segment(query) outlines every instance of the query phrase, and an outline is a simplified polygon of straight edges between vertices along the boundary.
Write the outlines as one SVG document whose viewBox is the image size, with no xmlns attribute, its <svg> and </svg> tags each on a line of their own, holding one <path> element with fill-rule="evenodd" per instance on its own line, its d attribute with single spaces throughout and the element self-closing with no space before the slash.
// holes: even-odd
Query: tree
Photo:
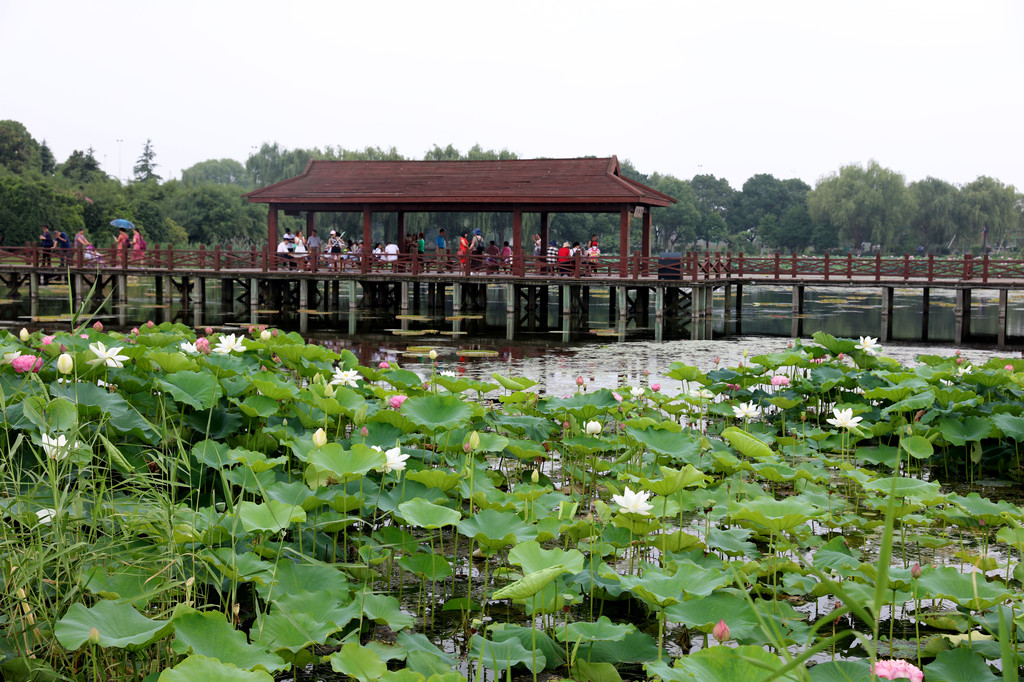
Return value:
<svg viewBox="0 0 1024 682">
<path fill-rule="evenodd" d="M 736 197 L 735 206 L 729 217 L 730 232 L 750 231 L 766 245 L 773 248 L 802 249 L 809 245 L 810 234 L 804 231 L 803 236 L 808 241 L 802 242 L 793 235 L 781 233 L 782 218 L 793 205 L 804 206 L 811 187 L 799 179 L 780 180 L 769 174 L 758 174 L 748 179 L 744 184 L 742 190 Z"/>
<path fill-rule="evenodd" d="M 658 191 L 674 198 L 677 202 L 667 207 L 652 208 L 652 224 L 654 231 L 652 239 L 652 251 L 681 251 L 681 245 L 691 244 L 695 239 L 697 227 L 701 219 L 692 188 L 689 183 L 670 175 L 665 177 L 655 173 L 650 178 L 651 186 Z"/>
<path fill-rule="evenodd" d="M 76 185 L 80 186 L 98 179 L 105 177 L 94 155 L 94 150 L 90 147 L 86 151 L 74 150 L 65 162 L 59 167 L 59 174 Z"/>
<path fill-rule="evenodd" d="M 713 175 L 695 175 L 691 183 L 696 203 L 700 216 L 700 221 L 696 228 L 696 238 L 705 242 L 716 241 L 726 238 L 729 230 L 728 221 L 729 214 L 734 205 L 736 192 L 731 187 L 725 178 L 718 179 Z"/>
<path fill-rule="evenodd" d="M 37 244 L 41 226 L 45 224 L 71 234 L 84 226 L 81 204 L 72 196 L 55 190 L 42 180 L 18 175 L 0 176 L 0 244 L 21 246 L 27 243 Z"/>
<path fill-rule="evenodd" d="M 22 123 L 11 120 L 2 120 L 0 124 L 0 164 L 12 173 L 19 174 L 25 174 L 34 171 L 41 172 L 41 163 L 40 146 L 31 135 Z"/>
<path fill-rule="evenodd" d="M 908 225 L 916 210 L 915 199 L 906 186 L 903 175 L 882 167 L 874 160 L 865 167 L 855 164 L 842 167 L 839 172 L 823 179 L 807 197 L 808 209 L 813 220 L 818 223 L 829 223 L 839 231 L 840 238 L 859 250 L 864 243 L 880 244 L 883 250 L 888 250 L 902 230 Z"/>
<path fill-rule="evenodd" d="M 429 161 L 462 160 L 461 153 L 450 143 L 444 150 L 435 144 L 433 148 L 425 153 L 424 160 Z"/>
<path fill-rule="evenodd" d="M 287 151 L 282 151 L 276 142 L 272 144 L 264 143 L 258 152 L 249 156 L 245 165 L 251 175 L 255 185 L 261 187 L 294 177 L 300 174 L 311 159 L 318 158 L 323 154 L 318 150 L 309 150 L 299 149 Z"/>
<path fill-rule="evenodd" d="M 151 140 L 147 139 L 142 153 L 133 169 L 134 178 L 136 182 L 157 182 L 162 178 L 154 172 L 158 165 L 155 161 L 156 154 L 152 147 Z"/>
<path fill-rule="evenodd" d="M 1021 198 L 1012 185 L 1008 186 L 995 179 L 985 176 L 981 176 L 961 189 L 959 245 L 965 250 L 982 245 L 983 238 L 987 238 L 988 248 L 1000 248 L 1008 244 L 1016 244 L 1020 238 L 1020 230 L 1022 225 Z"/>
<path fill-rule="evenodd" d="M 189 243 L 218 244 L 233 244 L 238 245 L 256 242 L 262 245 L 266 240 L 265 209 L 247 203 L 232 186 L 207 184 L 192 186 L 182 185 L 167 201 L 166 217 L 186 230 Z"/>
<path fill-rule="evenodd" d="M 915 200 L 917 209 L 911 221 L 905 242 L 908 249 L 912 250 L 922 245 L 929 253 L 948 248 L 957 231 L 957 214 L 960 197 L 957 187 L 949 183 L 929 176 L 924 180 L 913 183 L 908 187 Z"/>
<path fill-rule="evenodd" d="M 232 159 L 226 159 L 210 160 L 197 163 L 187 169 L 183 170 L 181 180 L 183 184 L 190 186 L 201 184 L 235 185 L 243 189 L 252 188 L 252 178 L 248 170 L 240 163 Z"/>
</svg>

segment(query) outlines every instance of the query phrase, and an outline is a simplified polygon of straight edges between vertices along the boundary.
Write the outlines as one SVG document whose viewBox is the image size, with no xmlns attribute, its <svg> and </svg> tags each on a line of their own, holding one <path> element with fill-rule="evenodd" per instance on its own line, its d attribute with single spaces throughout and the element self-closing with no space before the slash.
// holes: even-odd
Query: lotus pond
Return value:
<svg viewBox="0 0 1024 682">
<path fill-rule="evenodd" d="M 731 367 L 674 363 L 634 384 L 548 397 L 531 378 L 497 374 L 484 380 L 452 376 L 435 350 L 425 347 L 416 366 L 360 366 L 355 355 L 305 343 L 300 336 L 255 327 L 246 338 L 167 323 L 120 334 L 84 326 L 71 332 L 0 334 L 0 427 L 2 431 L 0 669 L 6 679 L 151 680 L 347 679 L 408 681 L 485 680 L 851 680 L 891 679 L 962 680 L 1017 679 L 1022 629 L 1022 509 L 1009 500 L 966 491 L 983 481 L 1018 483 L 1024 475 L 1018 444 L 1024 440 L 1024 360 L 993 359 L 975 367 L 959 357 L 920 356 L 913 368 L 890 359 L 872 339 L 842 339 L 823 334 L 779 352 L 749 357 Z"/>
</svg>

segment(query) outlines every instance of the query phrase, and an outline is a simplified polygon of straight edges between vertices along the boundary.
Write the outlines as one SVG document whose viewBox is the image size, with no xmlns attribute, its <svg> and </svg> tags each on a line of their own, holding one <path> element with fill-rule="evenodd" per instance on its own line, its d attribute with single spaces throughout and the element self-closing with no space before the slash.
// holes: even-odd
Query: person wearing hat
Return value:
<svg viewBox="0 0 1024 682">
<path fill-rule="evenodd" d="M 331 230 L 330 233 L 327 244 L 327 250 L 330 255 L 330 257 L 336 265 L 339 261 L 343 250 L 343 241 L 335 230 Z"/>
<path fill-rule="evenodd" d="M 546 257 L 547 272 L 550 274 L 555 274 L 558 257 L 558 246 L 556 240 L 551 240 L 547 248 Z"/>
<path fill-rule="evenodd" d="M 557 256 L 560 276 L 568 276 L 571 271 L 571 249 L 570 244 L 567 240 L 558 251 Z"/>
</svg>

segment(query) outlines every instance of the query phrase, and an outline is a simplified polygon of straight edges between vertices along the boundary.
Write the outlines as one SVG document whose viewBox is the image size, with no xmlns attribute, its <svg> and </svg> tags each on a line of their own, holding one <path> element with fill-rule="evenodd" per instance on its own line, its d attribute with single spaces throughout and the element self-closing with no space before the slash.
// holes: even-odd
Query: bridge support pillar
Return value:
<svg viewBox="0 0 1024 682">
<path fill-rule="evenodd" d="M 728 330 L 730 325 L 732 300 L 732 284 L 726 283 L 723 288 L 724 310 L 724 323 L 725 333 L 728 334 Z"/>
<path fill-rule="evenodd" d="M 169 276 L 165 276 L 160 278 L 162 281 L 162 289 L 158 294 L 158 303 L 161 305 L 170 306 L 174 287 L 172 278 Z"/>
<path fill-rule="evenodd" d="M 301 279 L 298 281 L 299 295 L 299 306 L 300 310 L 308 310 L 309 306 L 309 287 L 310 281 L 306 279 Z"/>
<path fill-rule="evenodd" d="M 954 343 L 959 346 L 966 341 L 970 336 L 970 322 L 971 290 L 966 288 L 957 290 L 954 312 L 955 319 L 954 326 Z"/>
<path fill-rule="evenodd" d="M 197 289 L 196 294 L 196 300 L 200 306 L 205 306 L 207 301 L 206 294 L 206 282 L 207 278 L 203 277 L 196 277 L 196 284 Z"/>
<path fill-rule="evenodd" d="M 894 299 L 894 287 L 882 287 L 881 314 L 881 327 L 879 337 L 880 342 L 887 342 L 892 338 Z"/>
<path fill-rule="evenodd" d="M 805 296 L 805 286 L 798 284 L 793 286 L 792 291 L 792 313 L 791 336 L 797 338 L 803 335 L 803 319 Z"/>
<path fill-rule="evenodd" d="M 1006 344 L 1007 320 L 1008 298 L 1008 291 L 1000 288 L 999 293 L 997 330 L 997 346 L 1000 348 L 1005 348 Z"/>
<path fill-rule="evenodd" d="M 923 341 L 927 341 L 929 337 L 930 298 L 930 288 L 925 286 L 922 290 L 922 316 L 921 339 Z"/>
<path fill-rule="evenodd" d="M 515 285 L 511 284 L 505 284 L 504 287 L 506 313 L 511 317 L 515 314 L 518 302 L 518 297 L 515 289 Z"/>
<path fill-rule="evenodd" d="M 256 311 L 259 309 L 259 280 L 255 278 L 250 278 L 250 282 L 249 299 L 252 322 L 255 324 Z"/>
<path fill-rule="evenodd" d="M 663 320 L 665 312 L 664 308 L 665 304 L 665 286 L 657 286 L 655 289 L 655 316 L 656 322 Z"/>
<path fill-rule="evenodd" d="M 453 282 L 452 287 L 453 315 L 460 315 L 462 309 L 463 287 L 461 283 L 457 282 Z"/>
<path fill-rule="evenodd" d="M 627 319 L 629 315 L 627 289 L 623 284 L 619 286 L 615 287 L 616 306 L 619 320 L 623 320 Z"/>
<path fill-rule="evenodd" d="M 34 300 L 38 300 L 39 296 L 40 280 L 39 273 L 33 272 L 29 276 L 29 283 L 30 299 Z"/>
<path fill-rule="evenodd" d="M 81 304 L 87 291 L 84 274 L 74 274 L 72 277 L 72 284 L 71 289 L 73 298 L 76 304 Z M 156 281 L 160 281 L 158 277 Z"/>
<path fill-rule="evenodd" d="M 348 283 L 348 306 L 350 311 L 354 310 L 358 307 L 357 290 L 357 282 L 351 279 Z"/>
<path fill-rule="evenodd" d="M 126 305 L 128 300 L 127 287 L 127 275 L 118 275 L 116 279 L 117 291 L 117 302 L 122 305 Z"/>
<path fill-rule="evenodd" d="M 234 281 L 230 278 L 221 279 L 221 305 L 223 313 L 228 314 L 232 311 L 234 300 Z"/>
</svg>

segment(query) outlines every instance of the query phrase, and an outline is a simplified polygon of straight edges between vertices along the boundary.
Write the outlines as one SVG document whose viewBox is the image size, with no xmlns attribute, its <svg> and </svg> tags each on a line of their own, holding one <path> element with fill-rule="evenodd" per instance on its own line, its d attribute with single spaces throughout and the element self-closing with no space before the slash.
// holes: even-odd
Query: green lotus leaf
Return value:
<svg viewBox="0 0 1024 682">
<path fill-rule="evenodd" d="M 870 661 L 865 660 L 855 661 L 826 661 L 810 668 L 808 672 L 812 682 L 871 682 L 872 678 Z"/>
<path fill-rule="evenodd" d="M 1024 417 L 1017 416 L 1007 413 L 996 413 L 991 418 L 996 427 L 1007 437 L 1016 441 L 1024 441 Z"/>
<path fill-rule="evenodd" d="M 962 446 L 968 441 L 978 441 L 991 436 L 993 421 L 985 417 L 969 417 L 949 418 L 943 419 L 938 425 L 943 438 L 954 445 Z"/>
<path fill-rule="evenodd" d="M 252 375 L 250 379 L 251 386 L 260 394 L 276 401 L 290 400 L 298 397 L 300 392 L 299 388 L 294 384 L 285 380 L 282 375 L 272 372 L 259 372 Z"/>
<path fill-rule="evenodd" d="M 917 581 L 919 597 L 927 598 L 948 599 L 970 610 L 978 610 L 989 608 L 1006 599 L 1012 598 L 1012 593 L 1000 584 L 989 582 L 983 574 L 963 573 L 953 566 L 928 568 Z"/>
<path fill-rule="evenodd" d="M 497 642 L 485 639 L 478 634 L 474 634 L 470 642 L 470 657 L 479 660 L 482 665 L 493 670 L 500 671 L 506 670 L 517 664 L 522 663 L 535 672 L 542 671 L 547 664 L 543 653 L 526 649 L 518 639 L 511 637 L 503 642 Z"/>
<path fill-rule="evenodd" d="M 1021 508 L 1005 500 L 994 502 L 986 498 L 982 498 L 978 493 L 972 492 L 965 496 L 954 493 L 949 495 L 947 499 L 975 519 L 982 519 L 991 525 L 999 525 L 1005 523 L 1007 518 L 1020 520 L 1022 516 Z"/>
<path fill-rule="evenodd" d="M 757 459 L 765 459 L 773 457 L 772 449 L 760 439 L 738 427 L 731 426 L 723 430 L 722 437 L 729 441 L 730 445 L 737 451 L 745 456 Z"/>
<path fill-rule="evenodd" d="M 524 541 L 531 533 L 531 529 L 517 514 L 510 512 L 501 512 L 494 509 L 482 509 L 475 514 L 458 522 L 457 526 L 460 533 L 475 540 L 479 544 L 485 547 L 491 552 Z"/>
<path fill-rule="evenodd" d="M 689 431 L 683 432 L 679 431 L 677 425 L 671 422 L 667 422 L 658 428 L 649 428 L 639 429 L 632 426 L 627 426 L 626 433 L 651 450 L 658 453 L 680 460 L 684 461 L 693 456 L 699 451 L 699 443 L 694 435 Z"/>
<path fill-rule="evenodd" d="M 455 396 L 447 395 L 428 395 L 430 396 L 414 397 L 410 398 L 403 403 L 401 413 L 413 423 L 425 428 L 428 432 L 432 433 L 441 429 L 452 429 L 462 425 L 473 416 L 474 412 L 472 407 Z"/>
<path fill-rule="evenodd" d="M 772 669 L 781 668 L 783 664 L 779 657 L 766 651 L 759 646 L 744 645 L 737 647 L 717 646 L 699 650 L 691 655 L 677 660 L 677 667 L 690 675 L 698 682 L 719 682 L 726 680 L 733 682 L 758 682 L 764 679 Z M 797 680 L 795 674 L 780 676 L 769 676 L 773 680 Z"/>
<path fill-rule="evenodd" d="M 556 628 L 555 636 L 560 641 L 573 643 L 595 641 L 616 641 L 622 639 L 631 632 L 636 630 L 636 626 L 630 623 L 614 623 L 606 616 L 600 616 L 595 622 L 574 622 L 563 628 Z"/>
<path fill-rule="evenodd" d="M 969 648 L 962 646 L 951 650 L 939 652 L 934 661 L 924 666 L 925 677 L 930 682 L 994 682 L 1004 678 L 994 675 L 983 657 Z"/>
<path fill-rule="evenodd" d="M 245 552 L 238 554 L 230 547 L 219 547 L 202 555 L 207 562 L 220 570 L 225 578 L 240 582 L 254 582 L 260 585 L 267 585 L 274 582 L 275 565 L 262 559 L 252 552 Z"/>
<path fill-rule="evenodd" d="M 900 440 L 900 447 L 910 455 L 917 459 L 926 459 L 930 457 L 934 454 L 934 448 L 931 442 L 923 436 L 918 435 L 904 436 Z"/>
<path fill-rule="evenodd" d="M 215 658 L 199 655 L 191 655 L 172 668 L 161 671 L 157 682 L 273 682 L 273 678 L 268 672 L 261 670 L 251 671 L 240 668 L 232 664 L 220 661 Z"/>
<path fill-rule="evenodd" d="M 697 599 L 689 600 L 665 607 L 665 618 L 672 623 L 678 623 L 710 633 L 714 625 L 723 620 L 728 624 L 732 638 L 740 641 L 763 637 L 753 607 L 743 594 L 736 590 L 729 589 L 717 591 L 710 595 Z"/>
<path fill-rule="evenodd" d="M 663 466 L 660 467 L 662 475 L 661 479 L 653 480 L 646 478 L 640 479 L 646 489 L 659 496 L 667 496 L 689 487 L 704 487 L 713 479 L 691 465 L 687 465 L 679 470 Z"/>
<path fill-rule="evenodd" d="M 864 489 L 886 495 L 890 494 L 923 504 L 944 501 L 944 497 L 941 493 L 939 482 L 928 482 L 917 479 L 895 477 L 893 478 L 882 478 L 867 482 L 863 484 Z"/>
<path fill-rule="evenodd" d="M 413 481 L 421 483 L 429 488 L 434 488 L 444 491 L 451 490 L 457 486 L 462 479 L 461 475 L 447 471 L 439 469 L 425 469 L 418 471 L 410 472 L 405 475 L 406 481 Z"/>
<path fill-rule="evenodd" d="M 386 460 L 384 452 L 357 443 L 347 450 L 338 443 L 328 443 L 318 448 L 315 448 L 308 453 L 305 474 L 305 481 L 313 491 L 330 484 L 358 479 L 370 471 L 383 465 Z"/>
<path fill-rule="evenodd" d="M 623 586 L 651 605 L 660 608 L 681 602 L 688 598 L 709 596 L 715 589 L 731 582 L 731 576 L 726 572 L 719 569 L 706 569 L 690 562 L 680 562 L 675 572 L 670 574 L 654 569 L 646 570 L 642 578 L 630 575 L 622 576 L 621 581 Z"/>
<path fill-rule="evenodd" d="M 332 670 L 353 677 L 361 682 L 369 682 L 373 680 L 379 680 L 387 670 L 387 665 L 374 651 L 355 642 L 350 642 L 343 645 L 341 649 L 333 654 L 329 658 Z"/>
<path fill-rule="evenodd" d="M 806 499 L 798 497 L 789 497 L 779 500 L 768 497 L 762 497 L 754 500 L 744 501 L 730 506 L 730 515 L 734 520 L 752 522 L 765 528 L 774 533 L 791 530 L 805 523 L 810 519 L 819 515 L 820 511 Z M 734 506 L 739 508 L 734 511 Z"/>
<path fill-rule="evenodd" d="M 582 571 L 585 563 L 585 557 L 579 550 L 543 549 L 538 541 L 521 542 L 509 552 L 508 559 L 511 564 L 520 566 L 525 573 L 533 573 L 555 565 L 563 565 L 567 571 L 574 573 Z"/>
<path fill-rule="evenodd" d="M 695 382 L 704 385 L 709 383 L 708 377 L 695 366 L 687 365 L 681 362 L 674 362 L 669 365 L 669 371 L 664 375 L 669 378 L 687 382 Z"/>
<path fill-rule="evenodd" d="M 642 663 L 656 660 L 658 656 L 658 647 L 652 636 L 638 630 L 634 630 L 619 640 L 586 642 L 580 644 L 576 655 L 577 661 L 589 661 L 593 663 L 608 663 L 616 665 L 623 663 Z"/>
<path fill-rule="evenodd" d="M 187 404 L 198 410 L 205 410 L 210 408 L 222 394 L 221 386 L 216 377 L 209 373 L 190 371 L 186 370 L 167 375 L 166 379 L 156 378 L 154 383 L 173 397 L 175 401 Z"/>
<path fill-rule="evenodd" d="M 415 618 L 401 610 L 399 601 L 395 597 L 368 593 L 360 593 L 354 596 L 356 603 L 360 603 L 364 614 L 371 620 L 379 624 L 387 626 L 393 630 L 397 631 L 414 626 Z"/>
<path fill-rule="evenodd" d="M 280 408 L 279 402 L 269 397 L 261 395 L 253 395 L 246 397 L 242 402 L 238 403 L 239 407 L 246 416 L 264 418 L 272 416 L 276 414 Z"/>
<path fill-rule="evenodd" d="M 736 528 L 724 529 L 713 527 L 709 533 L 706 542 L 709 548 L 713 548 L 729 556 L 745 556 L 751 558 L 759 557 L 760 553 L 753 542 L 748 541 L 753 531 L 747 528 Z"/>
<path fill-rule="evenodd" d="M 848 354 L 852 353 L 856 348 L 857 342 L 851 339 L 839 339 L 829 334 L 819 331 L 812 333 L 812 339 L 825 348 L 833 355 L 837 355 L 841 353 Z"/>
<path fill-rule="evenodd" d="M 420 498 L 398 504 L 398 510 L 401 516 L 411 525 L 427 529 L 436 529 L 456 524 L 463 516 L 460 511 L 432 503 Z"/>
<path fill-rule="evenodd" d="M 150 351 L 143 356 L 151 363 L 156 363 L 164 373 L 170 374 L 186 370 L 194 370 L 198 368 L 198 364 L 191 358 L 179 352 L 170 353 L 159 351 Z"/>
<path fill-rule="evenodd" d="M 881 411 L 881 415 L 885 417 L 895 413 L 917 412 L 919 410 L 929 408 L 935 401 L 935 395 L 929 391 L 914 394 L 895 403 L 885 408 Z"/>
<path fill-rule="evenodd" d="M 88 608 L 80 603 L 72 604 L 65 615 L 54 624 L 54 634 L 62 646 L 69 650 L 76 650 L 89 641 L 91 629 L 95 628 L 99 635 L 99 646 L 123 648 L 133 652 L 146 647 L 173 631 L 173 624 L 169 621 L 159 621 L 146 618 L 128 603 L 103 600 Z"/>
<path fill-rule="evenodd" d="M 267 586 L 258 585 L 257 590 L 261 598 L 268 601 L 280 594 L 298 594 L 312 592 L 319 594 L 323 598 L 347 602 L 352 589 L 345 575 L 336 566 L 316 563 L 300 563 L 283 560 L 277 563 L 274 576 L 275 581 Z"/>
<path fill-rule="evenodd" d="M 677 530 L 669 533 L 654 534 L 645 538 L 645 542 L 650 545 L 655 547 L 664 552 L 669 552 L 673 553 L 685 551 L 695 548 L 703 549 L 707 546 L 698 536 L 692 535 L 685 532 Z"/>
<path fill-rule="evenodd" d="M 397 562 L 401 567 L 410 572 L 422 576 L 428 580 L 437 581 L 452 575 L 453 571 L 452 566 L 446 558 L 437 554 L 420 553 L 401 557 Z"/>
<path fill-rule="evenodd" d="M 322 621 L 315 616 L 301 611 L 287 612 L 278 609 L 262 617 L 251 629 L 250 638 L 253 644 L 258 644 L 276 653 L 289 662 L 295 661 L 299 653 L 314 645 L 326 643 L 328 637 L 341 629 L 330 621 Z"/>
<path fill-rule="evenodd" d="M 498 590 L 491 595 L 493 599 L 508 599 L 517 600 L 526 599 L 533 596 L 542 590 L 557 577 L 569 571 L 563 564 L 558 564 L 530 573 L 522 578 Z"/>
<path fill-rule="evenodd" d="M 83 579 L 83 586 L 91 592 L 105 599 L 128 602 L 137 608 L 144 608 L 154 598 L 162 592 L 167 581 L 163 576 L 135 567 L 125 567 L 109 572 L 107 567 L 97 566 L 87 572 Z"/>
<path fill-rule="evenodd" d="M 236 507 L 236 512 L 246 532 L 266 532 L 275 533 L 287 528 L 292 524 L 306 520 L 306 513 L 300 506 L 284 504 L 275 500 L 269 500 L 265 503 L 258 503 L 247 501 L 240 502 Z"/>
<path fill-rule="evenodd" d="M 529 462 L 539 458 L 545 458 L 549 456 L 549 452 L 545 450 L 543 446 L 536 442 L 527 440 L 509 440 L 506 448 L 510 454 L 521 460 Z"/>
<path fill-rule="evenodd" d="M 435 645 L 422 633 L 415 633 L 404 630 L 397 634 L 396 640 L 397 644 L 403 648 L 407 653 L 417 652 L 435 657 L 450 668 L 455 666 L 457 662 L 454 656 L 442 650 Z"/>
<path fill-rule="evenodd" d="M 248 643 L 246 636 L 228 623 L 223 613 L 219 611 L 200 612 L 180 604 L 175 610 L 172 620 L 175 628 L 174 651 L 179 654 L 194 654 L 214 658 L 224 663 L 234 665 L 243 669 L 260 669 L 270 672 L 286 670 L 289 666 L 283 659 L 261 647 Z"/>
<path fill-rule="evenodd" d="M 1024 528 L 1018 527 L 1011 527 L 1007 526 L 999 529 L 996 536 L 997 540 L 1016 548 L 1024 556 Z"/>
</svg>

